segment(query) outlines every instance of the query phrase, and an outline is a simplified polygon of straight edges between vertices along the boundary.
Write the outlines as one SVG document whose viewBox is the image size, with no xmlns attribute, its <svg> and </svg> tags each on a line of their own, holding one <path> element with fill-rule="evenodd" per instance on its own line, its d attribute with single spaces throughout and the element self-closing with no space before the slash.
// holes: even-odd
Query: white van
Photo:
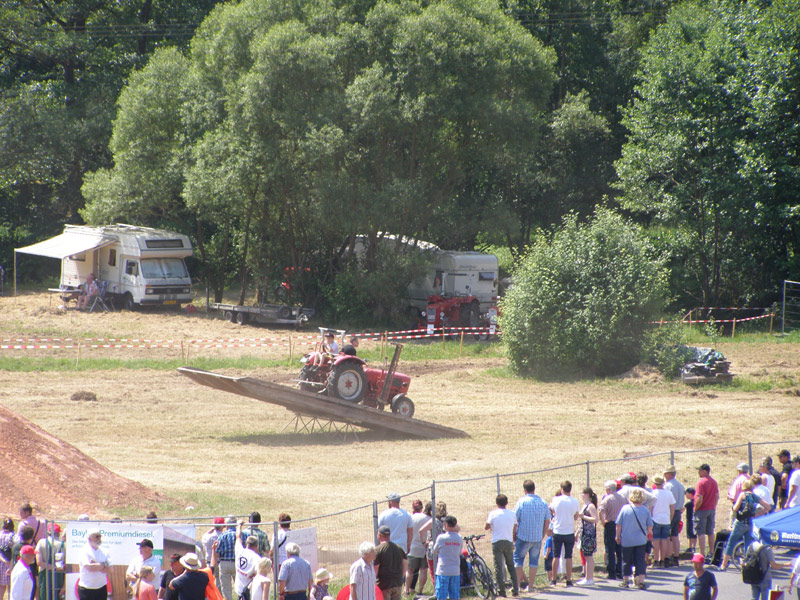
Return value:
<svg viewBox="0 0 800 600">
<path fill-rule="evenodd" d="M 152 228 L 121 224 L 96 227 L 66 225 L 63 235 L 19 251 L 49 256 L 58 256 L 62 259 L 61 288 L 75 288 L 84 283 L 89 273 L 94 273 L 98 282 L 106 282 L 107 292 L 113 295 L 116 306 L 131 309 L 138 305 L 178 305 L 192 301 L 191 279 L 183 259 L 192 255 L 192 244 L 186 235 Z"/>
</svg>

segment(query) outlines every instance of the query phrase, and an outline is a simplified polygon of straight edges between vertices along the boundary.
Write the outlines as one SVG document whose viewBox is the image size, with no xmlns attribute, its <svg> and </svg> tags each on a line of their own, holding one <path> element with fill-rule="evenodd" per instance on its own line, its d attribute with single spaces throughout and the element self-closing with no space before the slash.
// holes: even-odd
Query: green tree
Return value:
<svg viewBox="0 0 800 600">
<path fill-rule="evenodd" d="M 624 208 L 644 214 L 663 233 L 676 265 L 674 285 L 688 299 L 708 305 L 750 302 L 770 296 L 796 253 L 798 227 L 796 194 L 787 191 L 797 183 L 797 101 L 786 97 L 797 84 L 797 1 L 748 4 L 721 0 L 705 3 L 687 3 L 671 11 L 665 24 L 657 30 L 645 48 L 636 99 L 626 110 L 624 122 L 631 132 L 617 166 Z"/>
<path fill-rule="evenodd" d="M 667 272 L 639 227 L 607 209 L 599 209 L 589 223 L 580 224 L 574 214 L 565 218 L 562 227 L 549 236 L 539 236 L 513 273 L 514 285 L 502 300 L 499 324 L 512 366 L 517 372 L 549 379 L 575 376 L 608 375 L 623 372 L 638 363 L 648 322 L 660 316 L 667 294 Z"/>
</svg>

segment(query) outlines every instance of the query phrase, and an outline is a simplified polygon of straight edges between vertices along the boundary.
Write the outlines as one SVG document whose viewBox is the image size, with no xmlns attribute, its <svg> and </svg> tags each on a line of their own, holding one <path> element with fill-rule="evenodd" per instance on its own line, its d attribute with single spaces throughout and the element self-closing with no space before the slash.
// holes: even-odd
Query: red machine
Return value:
<svg viewBox="0 0 800 600">
<path fill-rule="evenodd" d="M 356 356 L 340 354 L 327 360 L 317 367 L 312 364 L 318 353 L 314 352 L 304 357 L 305 364 L 300 373 L 300 389 L 320 393 L 383 410 L 388 404 L 393 413 L 411 419 L 415 410 L 413 401 L 406 395 L 410 385 L 410 377 L 396 371 L 403 344 L 395 344 L 395 351 L 387 369 L 366 368 L 366 361 Z"/>
<path fill-rule="evenodd" d="M 480 320 L 480 307 L 478 299 L 473 296 L 456 296 L 446 297 L 439 295 L 428 296 L 428 302 L 425 313 L 425 321 L 417 325 L 423 327 L 432 325 L 437 329 L 444 327 L 477 327 Z"/>
</svg>

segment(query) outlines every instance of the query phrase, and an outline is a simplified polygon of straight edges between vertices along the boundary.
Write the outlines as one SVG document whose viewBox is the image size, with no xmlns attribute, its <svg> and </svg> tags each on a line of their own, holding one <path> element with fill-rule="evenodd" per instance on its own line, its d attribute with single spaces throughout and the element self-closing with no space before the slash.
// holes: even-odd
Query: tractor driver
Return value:
<svg viewBox="0 0 800 600">
<path fill-rule="evenodd" d="M 320 366 L 325 364 L 335 355 L 339 354 L 339 345 L 335 340 L 335 336 L 333 332 L 329 331 L 325 334 L 321 352 L 316 353 L 313 364 L 315 366 Z"/>
<path fill-rule="evenodd" d="M 352 356 L 357 356 L 357 349 L 359 344 L 359 340 L 357 336 L 350 336 L 349 343 L 344 346 L 341 353 Z"/>
</svg>

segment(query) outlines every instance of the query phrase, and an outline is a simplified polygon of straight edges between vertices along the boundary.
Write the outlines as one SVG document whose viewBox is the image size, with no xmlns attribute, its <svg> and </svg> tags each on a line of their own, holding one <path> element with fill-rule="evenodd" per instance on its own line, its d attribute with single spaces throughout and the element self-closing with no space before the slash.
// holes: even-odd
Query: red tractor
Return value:
<svg viewBox="0 0 800 600">
<path fill-rule="evenodd" d="M 415 410 L 413 401 L 406 395 L 410 385 L 410 377 L 395 370 L 397 366 L 402 348 L 402 344 L 395 344 L 395 351 L 387 369 L 379 369 L 366 366 L 366 361 L 356 356 L 342 353 L 323 360 L 322 364 L 314 365 L 314 359 L 319 353 L 314 351 L 304 357 L 304 364 L 299 376 L 299 389 L 325 394 L 355 403 L 360 403 L 383 411 L 388 404 L 392 412 L 403 417 L 411 418 Z"/>
<path fill-rule="evenodd" d="M 444 296 L 436 294 L 428 297 L 426 310 L 418 321 L 418 326 L 423 328 L 431 324 L 437 329 L 451 327 L 477 327 L 481 318 L 479 300 L 473 296 Z"/>
</svg>

